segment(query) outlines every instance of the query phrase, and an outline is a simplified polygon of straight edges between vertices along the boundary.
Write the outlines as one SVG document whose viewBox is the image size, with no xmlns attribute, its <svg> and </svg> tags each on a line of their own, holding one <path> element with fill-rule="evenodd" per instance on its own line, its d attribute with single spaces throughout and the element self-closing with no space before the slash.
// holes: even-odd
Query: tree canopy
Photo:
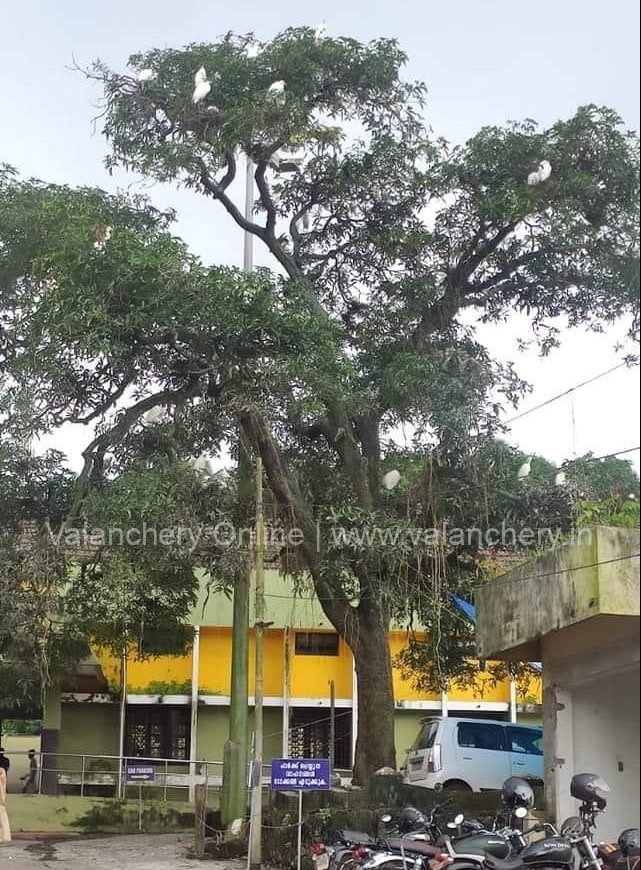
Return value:
<svg viewBox="0 0 641 870">
<path fill-rule="evenodd" d="M 309 576 L 330 621 L 354 650 L 359 686 L 359 720 L 368 736 L 357 743 L 356 780 L 394 761 L 391 662 L 386 642 L 391 616 L 417 596 L 421 607 L 446 602 L 469 564 L 466 548 L 450 550 L 414 533 L 466 508 L 466 489 L 475 493 L 478 467 L 489 460 L 503 405 L 517 402 L 525 387 L 513 366 L 499 363 L 477 337 L 476 323 L 506 321 L 515 311 L 527 314 L 546 353 L 561 339 L 559 321 L 596 330 L 624 318 L 631 335 L 638 335 L 638 142 L 611 109 L 589 105 L 544 130 L 532 120 L 485 128 L 461 147 L 431 135 L 425 122 L 425 87 L 402 78 L 406 57 L 393 40 L 318 39 L 309 28 L 297 28 L 258 46 L 251 35 L 134 55 L 126 75 L 97 64 L 88 74 L 104 83 L 104 132 L 111 145 L 108 166 L 124 166 L 154 178 L 188 186 L 218 205 L 239 228 L 260 240 L 274 256 L 274 274 L 260 271 L 250 276 L 201 264 L 170 232 L 169 219 L 142 202 L 19 179 L 5 170 L 0 187 L 1 364 L 8 380 L 6 402 L 14 408 L 28 394 L 39 427 L 55 426 L 65 421 L 101 421 L 97 438 L 86 450 L 81 495 L 105 478 L 108 462 L 133 455 L 146 441 L 179 457 L 214 451 L 238 429 L 262 460 L 278 520 L 303 530 L 303 543 L 288 561 L 290 571 Z M 381 475 L 403 461 L 392 437 L 398 424 L 412 431 L 412 451 L 423 459 L 411 502 L 385 490 Z M 257 199 L 252 217 L 246 217 L 231 198 L 242 157 L 252 161 Z M 143 414 L 158 406 L 175 410 L 171 423 L 145 428 Z M 372 531 L 365 547 L 333 531 L 355 527 Z M 548 181 L 529 186 L 528 176 L 545 158 L 552 166 Z M 202 100 L 193 100 L 194 77 L 201 68 L 212 87 Z M 379 545 L 383 528 L 396 534 L 394 547 Z M 511 508 L 527 521 L 527 501 Z"/>
</svg>

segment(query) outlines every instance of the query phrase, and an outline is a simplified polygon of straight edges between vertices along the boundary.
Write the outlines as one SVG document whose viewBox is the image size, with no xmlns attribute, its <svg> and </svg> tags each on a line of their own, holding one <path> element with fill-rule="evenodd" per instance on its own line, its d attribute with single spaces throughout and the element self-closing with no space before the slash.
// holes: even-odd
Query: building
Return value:
<svg viewBox="0 0 641 870">
<path fill-rule="evenodd" d="M 271 624 L 265 635 L 265 758 L 288 756 L 327 756 L 329 748 L 329 711 L 333 687 L 335 702 L 335 756 L 337 769 L 351 768 L 357 728 L 355 699 L 356 693 L 352 652 L 333 630 L 311 591 L 292 598 L 291 582 L 274 571 L 266 574 L 267 619 Z M 139 661 L 133 653 L 129 658 L 124 755 L 131 757 L 221 760 L 229 726 L 232 602 L 221 592 L 207 599 L 204 594 L 191 616 L 196 634 L 192 650 L 185 656 L 167 656 Z M 119 705 L 114 693 L 107 690 L 120 684 L 120 662 L 112 656 L 98 653 L 97 663 L 85 665 L 84 685 L 71 692 L 48 696 L 43 730 L 48 753 L 119 756 Z M 431 714 L 460 714 L 493 717 L 541 721 L 536 685 L 530 697 L 519 699 L 509 681 L 495 686 L 481 672 L 476 690 L 455 689 L 446 696 L 421 694 L 395 670 L 397 763 L 401 763 L 417 732 L 420 719 Z M 407 644 L 407 631 L 396 630 L 391 633 L 391 651 L 394 656 Z M 253 685 L 253 639 L 250 635 L 250 692 Z"/>
<path fill-rule="evenodd" d="M 577 802 L 570 797 L 570 782 L 573 774 L 586 772 L 601 774 L 612 788 L 606 813 L 600 818 L 599 837 L 614 840 L 623 828 L 639 826 L 639 612 L 639 530 L 600 528 L 584 530 L 579 539 L 513 570 L 479 591 L 477 598 L 477 643 L 480 656 L 509 660 L 537 660 L 543 662 L 543 711 L 546 806 L 558 821 L 577 812 Z"/>
</svg>

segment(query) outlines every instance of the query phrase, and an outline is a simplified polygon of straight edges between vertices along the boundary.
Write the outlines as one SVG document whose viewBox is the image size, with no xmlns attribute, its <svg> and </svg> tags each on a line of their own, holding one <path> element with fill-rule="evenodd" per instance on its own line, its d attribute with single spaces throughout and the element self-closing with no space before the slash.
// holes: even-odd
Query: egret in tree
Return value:
<svg viewBox="0 0 641 870">
<path fill-rule="evenodd" d="M 531 468 L 532 456 L 530 456 L 520 467 L 517 474 L 518 480 L 524 480 L 529 476 L 531 472 Z"/>
<path fill-rule="evenodd" d="M 143 417 L 143 424 L 148 425 L 152 425 L 166 420 L 168 415 L 165 409 L 161 406 L 155 406 L 145 413 Z"/>
<path fill-rule="evenodd" d="M 263 50 L 260 44 L 256 41 L 252 41 L 246 45 L 245 50 L 245 54 L 248 59 L 255 59 L 261 54 Z"/>
<path fill-rule="evenodd" d="M 283 80 L 274 81 L 269 87 L 268 90 L 268 95 L 274 99 L 282 102 L 285 97 L 286 82 Z"/>
<path fill-rule="evenodd" d="M 383 477 L 383 484 L 385 488 L 389 491 L 393 490 L 398 484 L 400 482 L 401 476 L 399 470 L 394 469 L 387 472 Z"/>
<path fill-rule="evenodd" d="M 563 471 L 561 471 L 556 474 L 555 479 L 555 486 L 564 486 L 567 481 L 567 474 Z"/>
<path fill-rule="evenodd" d="M 138 82 L 143 83 L 153 81 L 157 78 L 157 74 L 153 69 L 149 68 L 145 68 L 138 73 L 137 78 Z"/>
<path fill-rule="evenodd" d="M 538 169 L 528 175 L 528 186 L 535 186 L 544 182 L 549 179 L 552 171 L 552 167 L 549 161 L 543 160 L 539 165 Z"/>
<path fill-rule="evenodd" d="M 96 229 L 94 247 L 95 249 L 100 251 L 104 250 L 105 245 L 111 238 L 113 230 L 111 226 L 100 226 Z"/>
<path fill-rule="evenodd" d="M 195 105 L 203 101 L 207 96 L 211 90 L 211 83 L 207 78 L 207 74 L 205 68 L 201 66 L 194 76 L 194 90 L 192 96 L 192 103 Z"/>
</svg>

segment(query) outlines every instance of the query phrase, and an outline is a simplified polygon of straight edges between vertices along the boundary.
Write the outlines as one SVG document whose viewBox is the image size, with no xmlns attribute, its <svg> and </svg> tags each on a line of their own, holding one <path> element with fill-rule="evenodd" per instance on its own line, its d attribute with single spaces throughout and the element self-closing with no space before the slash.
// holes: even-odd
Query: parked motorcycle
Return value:
<svg viewBox="0 0 641 870">
<path fill-rule="evenodd" d="M 384 842 L 382 851 L 372 853 L 362 866 L 363 870 L 427 870 L 439 870 L 455 862 L 462 867 L 465 855 L 473 855 L 475 868 L 489 854 L 501 859 L 524 847 L 522 832 L 516 828 L 516 820 L 527 816 L 527 808 L 533 805 L 534 795 L 532 788 L 523 779 L 511 778 L 504 783 L 503 794 L 503 810 L 508 813 L 512 827 L 503 826 L 500 830 L 489 830 L 476 820 L 466 820 L 461 813 L 447 826 L 448 834 L 441 829 L 439 819 L 444 805 L 434 807 L 428 819 L 412 808 L 405 808 L 399 820 L 399 828 L 407 830 L 408 823 L 413 834 L 420 825 L 426 833 L 426 843 L 410 842 L 404 837 L 400 839 L 388 839 Z"/>
</svg>

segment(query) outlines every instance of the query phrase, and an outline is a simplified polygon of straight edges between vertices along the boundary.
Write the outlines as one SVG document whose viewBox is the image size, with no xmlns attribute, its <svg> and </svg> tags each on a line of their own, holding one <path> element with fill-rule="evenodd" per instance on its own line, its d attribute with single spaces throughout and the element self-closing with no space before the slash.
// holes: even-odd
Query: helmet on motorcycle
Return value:
<svg viewBox="0 0 641 870">
<path fill-rule="evenodd" d="M 518 807 L 533 808 L 534 804 L 534 791 L 527 781 L 519 777 L 509 777 L 503 784 L 501 793 L 503 804 L 510 809 L 514 810 Z"/>
<path fill-rule="evenodd" d="M 586 773 L 575 775 L 571 781 L 571 786 L 570 790 L 573 797 L 585 803 L 596 805 L 598 809 L 603 810 L 607 805 L 607 796 L 610 792 L 610 788 L 607 782 L 601 777 L 595 774 Z"/>
<path fill-rule="evenodd" d="M 624 856 L 638 855 L 640 850 L 640 833 L 639 829 L 630 828 L 623 831 L 618 838 L 618 846 Z"/>
<path fill-rule="evenodd" d="M 404 834 L 419 830 L 427 826 L 428 822 L 426 816 L 419 810 L 413 807 L 405 807 L 399 814 L 398 828 L 400 833 Z"/>
</svg>

